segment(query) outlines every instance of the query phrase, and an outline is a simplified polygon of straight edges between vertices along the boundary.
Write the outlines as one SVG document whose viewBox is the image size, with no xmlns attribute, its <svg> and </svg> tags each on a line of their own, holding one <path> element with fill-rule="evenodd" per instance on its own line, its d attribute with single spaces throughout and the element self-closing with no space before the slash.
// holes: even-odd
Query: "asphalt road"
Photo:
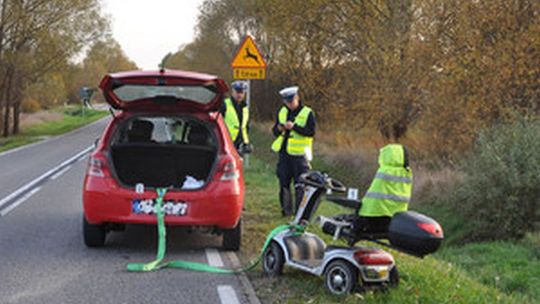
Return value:
<svg viewBox="0 0 540 304">
<path fill-rule="evenodd" d="M 157 240 L 155 227 L 141 226 L 128 226 L 125 232 L 111 232 L 104 248 L 94 249 L 85 248 L 82 238 L 82 210 L 81 195 L 87 157 L 77 157 L 69 166 L 64 162 L 91 145 L 101 133 L 109 119 L 105 119 L 86 127 L 59 137 L 12 152 L 0 154 L 0 257 L 0 303 L 247 303 L 255 301 L 245 277 L 191 272 L 175 269 L 166 269 L 149 273 L 128 273 L 125 268 L 128 262 L 148 262 L 155 258 Z M 174 260 L 179 259 L 230 266 L 230 253 L 216 252 L 221 242 L 219 237 L 198 233 L 189 233 L 181 229 L 168 229 L 167 259 Z M 49 171 L 63 163 L 63 169 Z M 33 181 L 35 185 L 24 186 Z M 14 192 L 18 194 L 8 199 Z M 45 178 L 35 181 L 40 176 Z"/>
</svg>

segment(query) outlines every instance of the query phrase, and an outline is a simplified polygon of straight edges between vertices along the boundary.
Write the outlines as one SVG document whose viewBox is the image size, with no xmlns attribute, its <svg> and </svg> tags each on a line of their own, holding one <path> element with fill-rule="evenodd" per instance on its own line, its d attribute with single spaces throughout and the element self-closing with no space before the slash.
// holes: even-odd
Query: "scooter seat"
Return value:
<svg viewBox="0 0 540 304">
<path fill-rule="evenodd" d="M 345 197 L 337 196 L 327 196 L 327 199 L 332 202 L 344 207 L 353 209 L 357 210 L 359 209 L 361 205 L 361 201 L 354 199 L 349 199 Z"/>
</svg>

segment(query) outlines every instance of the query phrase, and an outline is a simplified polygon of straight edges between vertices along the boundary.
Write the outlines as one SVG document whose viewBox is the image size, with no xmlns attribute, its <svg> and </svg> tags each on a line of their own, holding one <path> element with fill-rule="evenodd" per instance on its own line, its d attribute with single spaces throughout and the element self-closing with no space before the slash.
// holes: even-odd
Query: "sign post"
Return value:
<svg viewBox="0 0 540 304">
<path fill-rule="evenodd" d="M 246 80 L 247 82 L 246 103 L 249 110 L 251 101 L 250 97 L 251 93 L 251 80 L 264 80 L 266 77 L 266 63 L 262 54 L 256 45 L 252 37 L 247 34 L 236 53 L 231 63 L 231 66 L 233 70 L 233 78 L 236 80 Z M 246 167 L 249 167 L 249 162 L 248 153 L 242 157 L 244 157 Z"/>
</svg>

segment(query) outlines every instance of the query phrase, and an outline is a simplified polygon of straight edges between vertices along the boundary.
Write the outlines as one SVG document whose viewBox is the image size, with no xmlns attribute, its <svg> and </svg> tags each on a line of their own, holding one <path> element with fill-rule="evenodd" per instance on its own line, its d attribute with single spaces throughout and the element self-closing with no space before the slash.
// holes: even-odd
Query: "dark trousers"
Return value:
<svg viewBox="0 0 540 304">
<path fill-rule="evenodd" d="M 298 184 L 299 178 L 301 174 L 309 171 L 310 167 L 308 162 L 304 156 L 292 156 L 283 151 L 279 153 L 279 158 L 276 173 L 279 179 L 280 189 L 279 197 L 282 210 L 282 214 L 287 216 L 291 215 L 296 211 L 303 196 L 303 187 Z M 293 209 L 292 194 L 290 187 L 291 181 L 294 181 L 295 195 L 295 203 Z"/>
</svg>

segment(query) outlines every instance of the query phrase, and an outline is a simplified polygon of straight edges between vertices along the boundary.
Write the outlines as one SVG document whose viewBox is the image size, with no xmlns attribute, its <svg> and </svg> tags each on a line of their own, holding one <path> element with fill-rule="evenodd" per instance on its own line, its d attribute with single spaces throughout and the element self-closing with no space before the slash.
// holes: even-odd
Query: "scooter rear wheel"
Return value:
<svg viewBox="0 0 540 304">
<path fill-rule="evenodd" d="M 357 284 L 358 278 L 358 273 L 356 267 L 347 262 L 343 260 L 335 260 L 330 263 L 327 268 L 325 272 L 325 285 L 329 292 L 335 295 L 345 295 L 352 292 L 355 288 Z"/>
<path fill-rule="evenodd" d="M 399 272 L 397 266 L 394 266 L 391 270 L 389 274 L 389 286 L 392 287 L 396 287 L 399 285 L 400 277 Z"/>
<path fill-rule="evenodd" d="M 272 277 L 278 276 L 282 274 L 284 262 L 284 255 L 283 251 L 280 246 L 280 245 L 273 241 L 269 245 L 264 252 L 263 257 L 263 269 L 266 274 Z"/>
</svg>

